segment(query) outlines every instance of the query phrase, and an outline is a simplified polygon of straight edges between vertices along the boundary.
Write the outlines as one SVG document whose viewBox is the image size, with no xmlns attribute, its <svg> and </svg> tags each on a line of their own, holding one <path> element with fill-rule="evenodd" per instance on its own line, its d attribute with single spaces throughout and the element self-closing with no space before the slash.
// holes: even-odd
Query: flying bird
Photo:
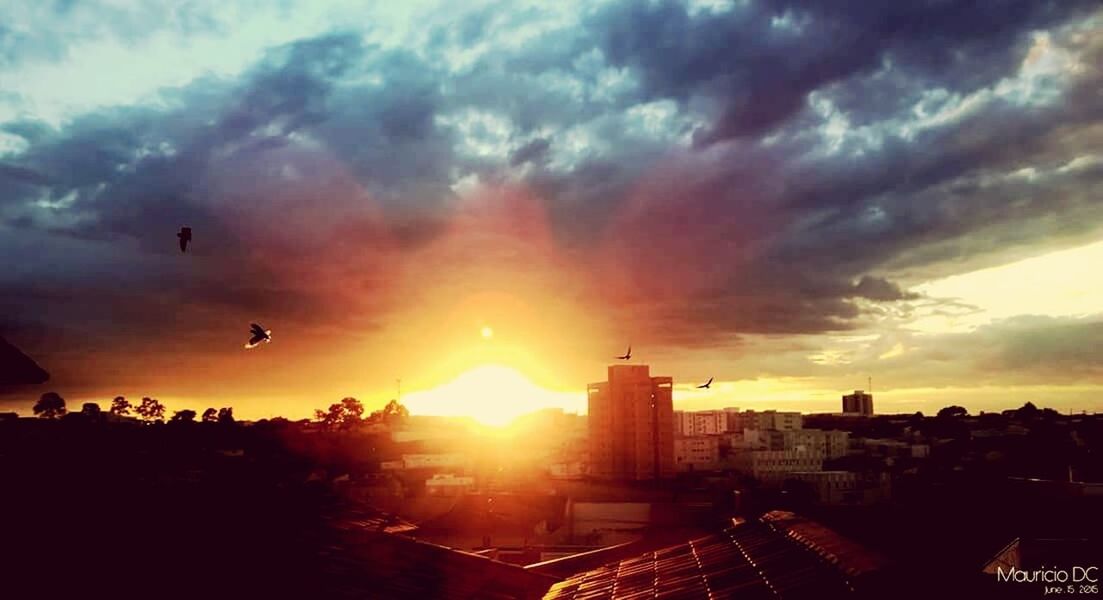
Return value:
<svg viewBox="0 0 1103 600">
<path fill-rule="evenodd" d="M 629 360 L 631 357 L 631 346 L 629 345 L 625 354 L 615 357 L 616 359 L 623 360 Z"/>
<path fill-rule="evenodd" d="M 262 342 L 267 343 L 271 343 L 271 330 L 264 329 L 261 325 L 252 322 L 251 327 L 252 336 L 248 343 L 245 344 L 245 348 L 250 349 L 256 347 Z"/>
<path fill-rule="evenodd" d="M 186 252 L 187 246 L 192 238 L 192 231 L 190 227 L 181 227 L 180 231 L 177 235 L 179 239 L 179 245 L 182 252 Z"/>
<path fill-rule="evenodd" d="M 713 377 L 710 377 L 708 381 L 705 383 L 696 387 L 699 389 L 710 389 L 710 387 L 713 381 Z"/>
</svg>

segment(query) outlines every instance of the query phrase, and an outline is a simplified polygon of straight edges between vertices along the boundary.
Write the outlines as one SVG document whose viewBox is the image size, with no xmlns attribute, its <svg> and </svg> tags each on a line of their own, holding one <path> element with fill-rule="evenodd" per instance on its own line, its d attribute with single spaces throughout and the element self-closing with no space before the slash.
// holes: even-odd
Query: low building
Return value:
<svg viewBox="0 0 1103 600">
<path fill-rule="evenodd" d="M 467 459 L 466 455 L 459 453 L 437 453 L 433 454 L 402 454 L 403 470 L 421 469 L 460 468 L 466 467 Z"/>
<path fill-rule="evenodd" d="M 763 450 L 806 451 L 819 452 L 827 459 L 839 458 L 846 455 L 849 450 L 849 432 L 836 430 L 803 429 L 769 430 L 745 430 L 743 437 L 744 447 Z"/>
<path fill-rule="evenodd" d="M 703 411 L 675 411 L 675 434 L 688 437 L 695 436 L 719 434 L 727 431 L 727 414 L 722 410 L 707 410 Z"/>
<path fill-rule="evenodd" d="M 585 478 L 587 466 L 585 462 L 580 460 L 574 461 L 566 461 L 553 463 L 548 466 L 548 475 L 551 479 L 562 480 L 579 480 Z"/>
<path fill-rule="evenodd" d="M 465 494 L 475 488 L 475 478 L 468 476 L 458 476 L 451 474 L 434 474 L 431 478 L 425 481 L 425 485 L 426 493 L 431 496 L 456 496 Z"/>
<path fill-rule="evenodd" d="M 748 450 L 735 454 L 734 466 L 738 470 L 761 481 L 768 482 L 780 482 L 790 473 L 808 471 L 822 471 L 824 456 L 821 452 L 786 450 Z"/>
<path fill-rule="evenodd" d="M 788 430 L 801 429 L 803 425 L 803 418 L 800 412 L 780 411 L 769 410 L 765 411 L 724 411 L 727 422 L 727 431 L 742 431 L 746 429 L 767 430 Z"/>
<path fill-rule="evenodd" d="M 870 474 L 847 471 L 812 471 L 787 473 L 785 477 L 786 481 L 799 481 L 810 485 L 819 503 L 832 506 L 849 505 L 870 505 L 886 500 L 890 497 L 890 481 L 887 473 Z"/>
<path fill-rule="evenodd" d="M 675 467 L 679 472 L 694 471 L 703 471 L 719 469 L 720 464 L 720 438 L 715 436 L 680 437 L 674 440 L 675 460 Z"/>
</svg>

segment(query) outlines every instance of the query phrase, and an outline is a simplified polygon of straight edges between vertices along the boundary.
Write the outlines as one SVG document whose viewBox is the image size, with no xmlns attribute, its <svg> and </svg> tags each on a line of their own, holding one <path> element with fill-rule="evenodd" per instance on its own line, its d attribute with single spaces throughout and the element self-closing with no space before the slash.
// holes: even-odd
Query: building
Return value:
<svg viewBox="0 0 1103 600">
<path fill-rule="evenodd" d="M 890 495 L 889 475 L 885 473 L 869 474 L 838 470 L 830 471 L 793 472 L 786 474 L 785 479 L 803 482 L 809 485 L 819 503 L 832 506 L 851 505 L 868 505 L 887 500 Z"/>
<path fill-rule="evenodd" d="M 727 413 L 722 410 L 706 410 L 704 411 L 675 411 L 675 434 L 683 436 L 694 436 L 720 434 L 727 431 Z"/>
<path fill-rule="evenodd" d="M 382 461 L 380 467 L 384 470 L 446 469 L 463 469 L 467 467 L 468 461 L 466 455 L 459 453 L 436 453 L 434 454 L 403 454 L 400 460 L 394 460 Z"/>
<path fill-rule="evenodd" d="M 727 421 L 727 431 L 738 432 L 746 429 L 767 430 L 781 430 L 802 429 L 803 419 L 800 412 L 786 412 L 770 410 L 766 411 L 755 411 L 751 410 L 740 412 L 736 410 L 724 410 Z"/>
<path fill-rule="evenodd" d="M 456 476 L 452 474 L 434 474 L 431 478 L 425 481 L 425 488 L 428 495 L 433 496 L 455 496 L 462 495 L 475 488 L 475 481 L 474 477 L 466 476 Z"/>
<path fill-rule="evenodd" d="M 681 437 L 674 440 L 674 457 L 676 471 L 690 471 L 714 470 L 720 467 L 720 440 L 718 436 L 697 436 L 695 437 Z"/>
<path fill-rule="evenodd" d="M 608 367 L 608 381 L 588 385 L 588 415 L 591 476 L 602 479 L 629 480 L 644 480 L 671 477 L 674 473 L 674 425 L 672 395 L 672 379 L 668 377 L 652 377 L 647 365 L 616 365 Z"/>
<path fill-rule="evenodd" d="M 754 521 L 736 519 L 723 531 L 680 544 L 620 559 L 605 560 L 602 565 L 570 576 L 551 586 L 543 600 L 612 600 L 616 598 L 768 598 L 777 600 L 819 598 L 883 598 L 900 596 L 898 580 L 881 576 L 892 566 L 885 558 L 817 523 L 789 512 L 773 511 Z M 555 562 L 585 564 L 586 554 L 529 567 L 528 571 L 537 573 L 558 566 Z"/>
<path fill-rule="evenodd" d="M 827 459 L 839 458 L 846 455 L 849 450 L 849 432 L 836 430 L 802 429 L 770 430 L 758 430 L 744 429 L 743 448 L 770 450 L 787 450 L 802 452 L 810 451 L 820 453 Z"/>
<path fill-rule="evenodd" d="M 811 451 L 781 450 L 749 450 L 737 454 L 735 458 L 735 465 L 736 469 L 763 482 L 779 482 L 785 479 L 789 473 L 811 471 L 821 471 L 824 458 L 822 453 Z"/>
<path fill-rule="evenodd" d="M 873 406 L 873 398 L 871 393 L 866 393 L 862 390 L 855 390 L 854 394 L 842 395 L 842 413 L 847 414 L 869 416 L 874 415 Z"/>
</svg>

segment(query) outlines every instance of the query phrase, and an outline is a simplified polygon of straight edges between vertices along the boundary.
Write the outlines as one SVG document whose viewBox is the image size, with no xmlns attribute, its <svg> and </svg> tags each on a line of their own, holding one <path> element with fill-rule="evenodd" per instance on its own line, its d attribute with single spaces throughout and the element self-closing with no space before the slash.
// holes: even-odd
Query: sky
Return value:
<svg viewBox="0 0 1103 600">
<path fill-rule="evenodd" d="M 46 388 L 75 402 L 154 395 L 173 409 L 232 405 L 242 417 L 301 416 L 351 395 L 374 408 L 401 393 L 415 413 L 472 414 L 493 420 L 542 406 L 584 409 L 584 390 L 631 343 L 634 359 L 676 379 L 675 408 L 743 407 L 838 411 L 842 393 L 872 385 L 878 411 L 1001 410 L 1030 401 L 1064 411 L 1103 410 L 1103 12 L 1096 2 L 1057 1 L 839 3 L 811 1 L 402 2 L 197 1 L 171 9 L 158 1 L 17 1 L 0 4 L 0 333 L 53 375 L 45 386 L 4 390 L 0 403 L 23 411 Z M 245 351 L 251 321 L 273 330 L 273 343 Z M 180 254 L 175 234 L 184 225 L 194 231 L 190 251 Z M 712 390 L 693 388 L 713 376 Z"/>
</svg>

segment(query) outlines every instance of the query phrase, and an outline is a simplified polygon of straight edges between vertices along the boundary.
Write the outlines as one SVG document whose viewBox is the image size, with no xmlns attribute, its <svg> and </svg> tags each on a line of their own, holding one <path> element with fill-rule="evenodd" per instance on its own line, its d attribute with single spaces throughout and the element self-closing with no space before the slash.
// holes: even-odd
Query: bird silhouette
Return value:
<svg viewBox="0 0 1103 600">
<path fill-rule="evenodd" d="M 615 357 L 616 359 L 623 360 L 629 360 L 631 357 L 631 346 L 629 345 L 625 354 Z"/>
<path fill-rule="evenodd" d="M 705 383 L 696 387 L 699 389 L 710 389 L 710 387 L 713 381 L 713 377 L 710 377 L 708 381 Z"/>
<path fill-rule="evenodd" d="M 245 348 L 250 349 L 255 347 L 262 343 L 271 343 L 271 330 L 264 329 L 261 325 L 252 322 L 251 327 L 252 336 L 248 343 L 245 344 Z"/>
<path fill-rule="evenodd" d="M 181 227 L 180 231 L 177 235 L 179 239 L 179 245 L 182 252 L 186 252 L 188 244 L 192 238 L 192 231 L 190 227 Z"/>
</svg>

